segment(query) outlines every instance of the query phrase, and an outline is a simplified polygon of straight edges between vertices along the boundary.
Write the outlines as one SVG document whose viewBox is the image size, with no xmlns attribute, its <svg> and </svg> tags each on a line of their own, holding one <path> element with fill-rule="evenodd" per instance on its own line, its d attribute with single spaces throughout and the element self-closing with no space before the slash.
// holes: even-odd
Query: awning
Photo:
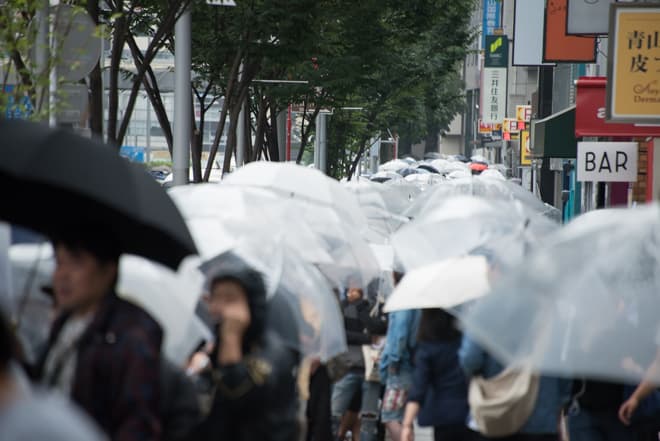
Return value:
<svg viewBox="0 0 660 441">
<path fill-rule="evenodd" d="M 576 158 L 577 152 L 577 140 L 575 136 L 575 106 L 572 106 L 562 111 L 554 114 L 544 119 L 533 122 L 531 131 L 532 149 L 532 154 L 536 157 L 559 158 Z"/>
<path fill-rule="evenodd" d="M 577 82 L 576 115 L 576 136 L 581 137 L 654 137 L 660 137 L 660 125 L 635 124 L 606 121 L 606 87 L 607 81 L 606 77 L 581 77 Z"/>
</svg>

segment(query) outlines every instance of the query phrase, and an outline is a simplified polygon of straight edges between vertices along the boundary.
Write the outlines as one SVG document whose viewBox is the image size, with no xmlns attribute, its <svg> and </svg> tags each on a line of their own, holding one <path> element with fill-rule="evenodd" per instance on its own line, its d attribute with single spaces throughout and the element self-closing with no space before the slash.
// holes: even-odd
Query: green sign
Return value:
<svg viewBox="0 0 660 441">
<path fill-rule="evenodd" d="M 508 46 L 508 38 L 504 35 L 492 35 L 486 36 L 485 55 L 485 67 L 493 67 L 508 68 L 508 57 L 509 53 Z"/>
</svg>

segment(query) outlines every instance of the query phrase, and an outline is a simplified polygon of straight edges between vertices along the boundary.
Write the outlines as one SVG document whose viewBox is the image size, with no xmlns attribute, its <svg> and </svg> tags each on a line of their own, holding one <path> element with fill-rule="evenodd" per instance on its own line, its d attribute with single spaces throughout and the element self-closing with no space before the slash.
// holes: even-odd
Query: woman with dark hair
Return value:
<svg viewBox="0 0 660 441">
<path fill-rule="evenodd" d="M 461 441 L 471 439 L 473 434 L 465 425 L 469 411 L 467 396 L 467 382 L 459 363 L 458 353 L 461 343 L 461 333 L 457 329 L 454 317 L 442 309 L 425 309 L 422 313 L 415 356 L 413 382 L 405 412 L 402 437 L 403 441 L 413 441 L 414 437 L 413 423 L 416 417 L 420 426 L 433 426 L 435 440 L 452 441 Z"/>
</svg>

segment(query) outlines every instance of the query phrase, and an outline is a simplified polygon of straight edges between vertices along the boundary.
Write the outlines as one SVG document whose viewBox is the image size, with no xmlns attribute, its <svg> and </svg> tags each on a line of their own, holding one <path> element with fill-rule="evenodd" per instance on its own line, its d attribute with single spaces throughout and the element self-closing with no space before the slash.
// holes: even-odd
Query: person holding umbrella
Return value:
<svg viewBox="0 0 660 441">
<path fill-rule="evenodd" d="M 200 267 L 207 278 L 207 302 L 210 314 L 216 324 L 217 342 L 210 355 L 211 366 L 210 373 L 215 390 L 209 415 L 193 432 L 189 439 L 195 441 L 223 439 L 235 441 L 295 441 L 298 435 L 297 416 L 296 371 L 300 359 L 299 353 L 284 344 L 281 337 L 267 325 L 269 306 L 266 296 L 266 289 L 262 275 L 232 253 L 224 253 Z"/>
<path fill-rule="evenodd" d="M 0 197 L 3 201 L 0 211 L 0 220 L 34 230 L 53 240 L 56 262 L 53 289 L 60 313 L 54 324 L 45 353 L 36 365 L 35 374 L 46 384 L 67 394 L 94 419 L 113 441 L 161 440 L 161 425 L 159 419 L 160 357 L 162 331 L 158 323 L 141 308 L 119 298 L 116 293 L 119 257 L 123 254 L 135 254 L 176 269 L 184 258 L 198 251 L 181 215 L 167 194 L 142 167 L 128 162 L 117 154 L 117 149 L 61 129 L 53 130 L 40 123 L 0 120 Z"/>
<path fill-rule="evenodd" d="M 163 336 L 159 324 L 141 308 L 117 297 L 115 289 L 118 278 L 118 260 L 121 252 L 117 245 L 118 241 L 105 228 L 79 224 L 53 238 L 56 262 L 53 278 L 53 292 L 61 312 L 53 325 L 46 350 L 37 365 L 37 376 L 45 386 L 56 389 L 69 396 L 97 422 L 113 441 L 158 440 L 161 436 L 161 424 L 159 418 L 159 394 L 160 348 Z"/>
</svg>

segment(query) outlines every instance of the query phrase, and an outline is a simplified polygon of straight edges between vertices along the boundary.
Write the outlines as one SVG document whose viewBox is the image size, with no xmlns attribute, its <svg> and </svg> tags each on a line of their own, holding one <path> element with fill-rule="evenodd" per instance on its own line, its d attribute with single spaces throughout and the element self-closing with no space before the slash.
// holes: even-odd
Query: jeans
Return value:
<svg viewBox="0 0 660 441">
<path fill-rule="evenodd" d="M 332 393 L 332 414 L 333 436 L 337 435 L 341 419 L 344 414 L 349 408 L 351 401 L 355 395 L 361 391 L 362 395 L 360 415 L 362 420 L 360 437 L 361 441 L 373 441 L 377 439 L 378 427 L 379 405 L 381 393 L 381 387 L 380 383 L 368 382 L 364 380 L 364 375 L 356 372 L 349 372 L 345 377 L 340 380 L 334 385 Z"/>
<path fill-rule="evenodd" d="M 634 439 L 632 430 L 624 425 L 620 422 L 616 411 L 611 411 L 595 412 L 583 409 L 580 409 L 576 415 L 569 416 L 568 421 L 569 432 L 571 441 L 631 441 Z"/>
<path fill-rule="evenodd" d="M 374 441 L 378 438 L 379 422 L 379 417 L 380 401 L 382 393 L 382 387 L 380 383 L 376 382 L 365 382 L 363 391 L 361 413 L 360 412 L 361 420 L 360 441 Z"/>
</svg>

